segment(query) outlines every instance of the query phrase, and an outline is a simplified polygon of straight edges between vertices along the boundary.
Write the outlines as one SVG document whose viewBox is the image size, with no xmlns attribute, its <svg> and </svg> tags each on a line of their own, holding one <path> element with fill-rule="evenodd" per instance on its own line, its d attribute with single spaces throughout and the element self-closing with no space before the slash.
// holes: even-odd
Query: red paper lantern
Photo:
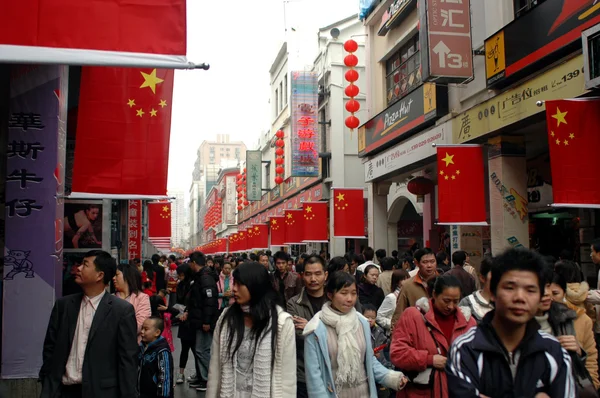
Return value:
<svg viewBox="0 0 600 398">
<path fill-rule="evenodd" d="M 356 52 L 358 48 L 358 46 L 357 42 L 352 39 L 348 39 L 344 44 L 344 50 L 350 53 Z"/>
<path fill-rule="evenodd" d="M 279 185 L 283 183 L 283 178 L 279 176 L 275 177 L 275 182 L 278 186 Z"/>
<path fill-rule="evenodd" d="M 354 69 L 349 69 L 345 74 L 345 80 L 352 83 L 357 81 L 359 77 L 358 71 L 357 71 Z"/>
<path fill-rule="evenodd" d="M 434 184 L 432 180 L 424 177 L 416 177 L 410 181 L 407 185 L 407 190 L 411 193 L 417 196 L 417 202 L 421 203 L 424 202 L 424 196 L 433 192 L 434 188 Z"/>
<path fill-rule="evenodd" d="M 237 203 L 238 201 L 238 205 L 239 203 L 240 205 L 244 202 L 243 201 L 242 199 L 238 199 Z"/>
<path fill-rule="evenodd" d="M 248 206 L 249 204 L 250 203 L 246 200 L 245 202 L 244 200 L 244 206 Z"/>
<path fill-rule="evenodd" d="M 347 117 L 345 121 L 346 126 L 351 129 L 356 129 L 360 124 L 360 122 L 358 118 L 353 115 Z"/>
<path fill-rule="evenodd" d="M 283 174 L 284 172 L 284 168 L 280 166 L 278 167 L 276 167 L 275 172 L 276 170 L 276 174 Z"/>
<path fill-rule="evenodd" d="M 245 179 L 246 168 L 244 168 L 243 171 L 244 175 L 243 176 Z"/>
<path fill-rule="evenodd" d="M 282 130 L 278 130 L 276 133 L 276 137 L 280 139 L 284 138 L 284 132 Z"/>
<path fill-rule="evenodd" d="M 237 175 L 237 179 L 240 180 L 241 180 L 242 176 L 241 172 L 240 174 Z"/>
<path fill-rule="evenodd" d="M 348 67 L 353 67 L 357 66 L 358 62 L 358 59 L 356 55 L 352 54 L 348 54 L 344 59 L 344 64 Z"/>
<path fill-rule="evenodd" d="M 242 206 L 237 206 L 237 210 L 239 211 L 242 210 Z"/>
<path fill-rule="evenodd" d="M 346 103 L 345 107 L 348 112 L 353 113 L 358 112 L 358 111 L 360 108 L 360 103 L 357 101 L 353 99 L 351 99 Z"/>
<path fill-rule="evenodd" d="M 282 139 L 278 139 L 275 144 L 276 144 L 277 147 L 282 148 L 284 147 L 285 143 Z"/>
<path fill-rule="evenodd" d="M 356 97 L 359 93 L 359 89 L 356 85 L 352 84 L 350 84 L 345 88 L 345 92 L 346 96 L 351 97 Z"/>
<path fill-rule="evenodd" d="M 284 154 L 284 150 L 281 148 L 277 148 L 275 152 L 276 155 L 279 156 L 283 156 Z"/>
<path fill-rule="evenodd" d="M 278 165 L 283 165 L 284 163 L 284 159 L 280 157 L 279 157 L 275 159 L 275 163 Z"/>
</svg>

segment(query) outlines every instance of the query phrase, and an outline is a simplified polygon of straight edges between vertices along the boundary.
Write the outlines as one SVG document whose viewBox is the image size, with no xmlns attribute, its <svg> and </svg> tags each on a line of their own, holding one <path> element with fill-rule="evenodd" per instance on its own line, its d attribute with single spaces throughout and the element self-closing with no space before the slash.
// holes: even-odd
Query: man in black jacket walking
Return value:
<svg viewBox="0 0 600 398">
<path fill-rule="evenodd" d="M 212 339 L 215 325 L 217 320 L 218 300 L 218 293 L 216 279 L 216 275 L 213 269 L 206 266 L 206 256 L 201 252 L 195 252 L 190 255 L 189 265 L 194 273 L 193 282 L 190 292 L 190 299 L 183 320 L 188 319 L 191 327 L 196 330 L 196 340 L 194 349 L 198 368 L 201 372 L 197 376 L 198 380 L 197 384 L 190 385 L 200 391 L 206 391 L 206 385 L 208 378 L 208 372 L 210 361 Z"/>
<path fill-rule="evenodd" d="M 479 326 L 473 328 L 455 340 L 451 347 L 447 360 L 446 368 L 449 396 L 459 398 L 506 397 L 541 397 L 564 398 L 576 396 L 570 355 L 565 351 L 554 337 L 539 330 L 539 326 L 534 317 L 544 291 L 544 261 L 538 254 L 526 249 L 510 249 L 494 259 L 490 287 L 495 303 L 495 309 L 487 313 Z"/>
</svg>

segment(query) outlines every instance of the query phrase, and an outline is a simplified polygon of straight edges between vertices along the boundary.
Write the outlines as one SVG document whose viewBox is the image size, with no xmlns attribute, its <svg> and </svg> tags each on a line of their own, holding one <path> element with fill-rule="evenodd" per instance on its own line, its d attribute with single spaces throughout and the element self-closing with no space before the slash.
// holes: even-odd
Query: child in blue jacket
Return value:
<svg viewBox="0 0 600 398">
<path fill-rule="evenodd" d="M 169 345 L 166 339 L 161 335 L 164 329 L 164 323 L 162 318 L 153 316 L 145 320 L 142 327 L 142 342 L 140 346 L 138 376 L 138 389 L 140 393 L 140 398 L 174 398 L 173 385 L 173 359 Z"/>
</svg>

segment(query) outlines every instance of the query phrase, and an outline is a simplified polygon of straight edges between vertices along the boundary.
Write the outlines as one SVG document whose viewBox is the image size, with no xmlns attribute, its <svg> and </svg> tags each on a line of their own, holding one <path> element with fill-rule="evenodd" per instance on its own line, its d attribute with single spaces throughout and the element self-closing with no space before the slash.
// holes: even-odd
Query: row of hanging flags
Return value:
<svg viewBox="0 0 600 398">
<path fill-rule="evenodd" d="M 196 249 L 208 254 L 241 252 L 266 249 L 272 246 L 282 246 L 315 242 L 329 242 L 329 203 L 325 201 L 303 202 L 300 209 L 285 209 L 282 216 L 273 216 L 269 218 L 268 222 L 251 225 L 234 233 L 225 238 L 217 239 Z M 333 237 L 365 239 L 364 206 L 364 188 L 334 188 L 333 211 Z"/>
<path fill-rule="evenodd" d="M 545 101 L 546 116 L 552 183 L 553 201 L 552 207 L 600 208 L 600 190 L 595 162 L 597 158 L 597 150 L 600 146 L 600 99 L 572 99 Z M 487 225 L 483 145 L 462 144 L 462 145 L 437 146 L 438 186 L 438 223 L 452 225 Z"/>
</svg>

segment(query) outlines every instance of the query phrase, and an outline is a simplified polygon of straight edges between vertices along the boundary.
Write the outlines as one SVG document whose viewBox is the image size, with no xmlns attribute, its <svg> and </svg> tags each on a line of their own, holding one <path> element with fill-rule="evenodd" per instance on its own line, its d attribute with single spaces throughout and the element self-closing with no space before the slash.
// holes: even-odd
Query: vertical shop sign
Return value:
<svg viewBox="0 0 600 398">
<path fill-rule="evenodd" d="M 128 257 L 130 261 L 136 258 L 141 258 L 141 219 L 142 211 L 141 200 L 128 200 Z"/>
<path fill-rule="evenodd" d="M 66 102 L 68 73 L 67 67 L 53 66 L 13 66 L 10 79 L 10 100 L 8 120 L 8 144 L 6 150 L 6 168 L 2 168 L 6 174 L 5 197 L 5 223 L 4 282 L 2 322 L 11 332 L 3 334 L 2 347 L 2 377 L 11 379 L 36 377 L 42 360 L 39 348 L 43 344 L 48 316 L 56 298 L 62 295 L 63 204 L 65 141 Z"/>
<path fill-rule="evenodd" d="M 315 72 L 296 71 L 292 72 L 291 91 L 291 102 L 292 116 L 291 114 L 292 167 L 291 176 L 296 177 L 317 177 L 319 173 L 319 142 L 317 110 L 318 108 L 318 91 L 317 76 Z"/>
<path fill-rule="evenodd" d="M 428 33 L 421 35 L 421 49 L 429 49 L 423 53 L 423 81 L 434 80 L 438 83 L 454 83 L 461 82 L 473 78 L 473 60 L 471 34 L 470 7 L 470 0 L 448 0 L 444 1 L 434 0 L 420 0 L 419 8 L 420 14 L 421 31 Z"/>
<path fill-rule="evenodd" d="M 235 215 L 236 213 L 236 176 L 227 176 L 225 185 L 226 185 L 225 210 L 225 220 L 226 224 L 231 225 L 236 223 Z"/>
<path fill-rule="evenodd" d="M 256 202 L 261 200 L 262 194 L 262 154 L 260 150 L 248 150 L 246 153 L 247 187 L 247 200 Z"/>
</svg>

